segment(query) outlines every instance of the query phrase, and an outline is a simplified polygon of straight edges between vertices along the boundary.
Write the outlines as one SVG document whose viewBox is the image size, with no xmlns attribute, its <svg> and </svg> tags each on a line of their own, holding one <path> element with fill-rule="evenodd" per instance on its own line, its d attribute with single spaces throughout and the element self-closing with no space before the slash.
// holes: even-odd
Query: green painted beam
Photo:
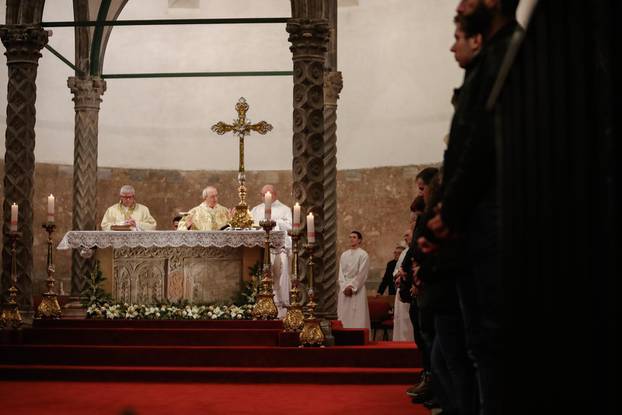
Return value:
<svg viewBox="0 0 622 415">
<path fill-rule="evenodd" d="M 233 77 L 256 76 L 289 76 L 293 75 L 293 71 L 244 71 L 240 72 L 184 72 L 162 73 L 139 73 L 117 74 L 102 74 L 101 79 L 124 79 L 147 78 L 170 78 L 193 77 Z"/>
<path fill-rule="evenodd" d="M 83 73 L 82 71 L 61 54 L 48 44 L 47 43 L 44 47 L 66 64 L 71 68 L 77 73 L 82 75 Z"/>
<path fill-rule="evenodd" d="M 99 21 L 99 14 L 97 21 L 70 21 L 48 22 L 42 22 L 41 25 L 48 28 L 55 27 L 71 27 L 110 26 L 134 26 L 157 25 L 185 25 L 200 24 L 204 25 L 211 24 L 263 24 L 286 23 L 289 19 L 285 17 L 269 18 L 223 18 L 201 19 L 162 19 L 140 20 L 119 20 L 111 21 L 105 20 Z"/>
<path fill-rule="evenodd" d="M 97 76 L 99 68 L 99 55 L 101 50 L 102 44 L 104 26 L 103 23 L 109 11 L 111 0 L 103 0 L 98 11 L 97 21 L 95 23 L 95 27 L 91 46 L 90 67 L 90 76 Z"/>
</svg>

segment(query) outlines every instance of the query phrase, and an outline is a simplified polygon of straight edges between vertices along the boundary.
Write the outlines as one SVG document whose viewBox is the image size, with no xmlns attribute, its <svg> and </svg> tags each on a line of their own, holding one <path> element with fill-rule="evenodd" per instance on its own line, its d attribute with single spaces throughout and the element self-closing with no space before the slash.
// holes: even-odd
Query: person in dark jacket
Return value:
<svg viewBox="0 0 622 415">
<path fill-rule="evenodd" d="M 430 350 L 432 374 L 435 396 L 444 413 L 453 414 L 475 415 L 477 409 L 476 398 L 476 381 L 474 367 L 467 352 L 463 321 L 456 286 L 457 279 L 464 278 L 467 272 L 464 255 L 465 247 L 460 239 L 444 240 L 441 249 L 427 253 L 422 252 L 418 255 L 415 278 L 416 284 L 416 297 L 418 302 L 421 330 Z M 432 181 L 429 190 L 428 206 L 435 206 L 440 198 L 440 178 Z M 424 222 L 434 216 L 434 208 L 429 208 L 421 218 Z M 434 238 L 429 229 L 424 227 L 421 238 Z"/>
<path fill-rule="evenodd" d="M 426 222 L 421 220 L 421 216 L 425 210 L 425 199 L 428 192 L 429 184 L 438 173 L 438 168 L 432 167 L 428 167 L 419 172 L 416 178 L 416 183 L 419 194 L 411 206 L 411 210 L 415 208 L 414 215 L 416 219 L 413 230 L 413 235 L 409 250 L 403 261 L 402 268 L 405 274 L 399 288 L 399 296 L 402 302 L 410 302 L 410 317 L 413 327 L 415 341 L 421 352 L 423 369 L 422 377 L 419 383 L 407 389 L 406 394 L 412 398 L 415 403 L 422 403 L 429 400 L 432 396 L 430 377 L 431 372 L 430 351 L 421 331 L 419 310 L 416 298 L 412 293 L 414 277 L 412 269 L 413 259 L 420 254 L 420 249 L 416 242 L 417 238 L 425 227 Z"/>
<path fill-rule="evenodd" d="M 417 272 L 420 314 L 427 323 L 421 323 L 425 338 L 429 337 L 428 331 L 432 333 L 431 346 L 431 363 L 433 375 L 437 383 L 436 394 L 444 413 L 451 414 L 474 415 L 477 411 L 475 371 L 467 352 L 463 321 L 455 281 L 468 275 L 464 253 L 466 248 L 461 238 L 454 238 L 443 242 L 439 250 L 420 256 Z M 454 37 L 455 41 L 450 50 L 461 68 L 465 69 L 465 77 L 469 76 L 469 71 L 482 46 L 482 35 L 472 31 L 462 16 L 457 16 L 454 20 L 456 27 Z M 435 206 L 441 197 L 440 180 L 433 180 L 430 185 L 429 205 Z M 426 221 L 435 215 L 434 209 L 428 209 L 421 221 Z M 456 89 L 451 103 L 455 106 L 459 97 L 460 89 Z M 435 238 L 426 227 L 421 235 L 431 239 Z"/>
<path fill-rule="evenodd" d="M 503 282 L 499 267 L 500 254 L 498 250 L 499 220 L 494 119 L 494 110 L 488 103 L 513 34 L 521 28 L 514 18 L 518 0 L 462 0 L 457 9 L 474 31 L 483 35 L 484 45 L 465 78 L 452 121 L 448 146 L 443 162 L 444 178 L 441 201 L 438 205 L 437 213 L 427 224 L 434 235 L 424 239 L 420 244 L 428 250 L 438 249 L 439 242 L 463 237 L 468 271 L 467 275 L 457 280 L 457 288 L 465 329 L 467 345 L 476 367 L 482 415 L 504 413 L 501 403 L 501 383 L 503 338 L 502 329 Z"/>
<path fill-rule="evenodd" d="M 393 272 L 398 259 L 401 253 L 405 248 L 402 246 L 396 246 L 393 253 L 394 257 L 392 260 L 387 263 L 384 275 L 382 280 L 377 290 L 376 296 L 382 296 L 388 287 L 388 295 L 396 295 L 396 289 L 394 280 L 393 276 Z"/>
</svg>

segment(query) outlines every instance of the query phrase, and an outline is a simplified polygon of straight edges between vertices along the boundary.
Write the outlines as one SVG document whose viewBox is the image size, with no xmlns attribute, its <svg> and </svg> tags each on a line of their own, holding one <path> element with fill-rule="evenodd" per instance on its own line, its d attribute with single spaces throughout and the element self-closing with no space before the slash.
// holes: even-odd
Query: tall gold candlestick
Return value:
<svg viewBox="0 0 622 415">
<path fill-rule="evenodd" d="M 276 222 L 272 220 L 263 220 L 259 222 L 265 232 L 264 251 L 264 258 L 261 285 L 261 290 L 257 297 L 257 301 L 251 313 L 254 320 L 260 319 L 265 320 L 271 320 L 276 318 L 278 314 L 278 311 L 273 299 L 272 278 L 270 251 L 270 231 L 276 226 Z"/>
<path fill-rule="evenodd" d="M 16 287 L 17 280 L 16 263 L 16 241 L 22 236 L 21 232 L 15 232 L 13 231 L 8 234 L 11 240 L 11 277 L 12 285 L 9 289 L 9 298 L 8 302 L 4 307 L 0 316 L 0 327 L 5 328 L 18 328 L 22 325 L 23 321 L 16 301 L 18 290 Z"/>
<path fill-rule="evenodd" d="M 292 332 L 300 332 L 304 325 L 304 315 L 302 311 L 302 305 L 300 302 L 299 294 L 298 263 L 298 242 L 300 238 L 300 234 L 299 230 L 291 230 L 287 233 L 292 237 L 292 252 L 293 260 L 292 262 L 291 287 L 289 295 L 289 300 L 290 304 L 287 309 L 287 313 L 283 321 L 285 331 Z"/>
<path fill-rule="evenodd" d="M 320 326 L 319 320 L 315 318 L 315 309 L 317 305 L 314 300 L 313 275 L 313 253 L 315 250 L 315 243 L 307 243 L 304 248 L 308 255 L 307 265 L 309 278 L 308 301 L 306 305 L 306 314 L 304 320 L 304 326 L 300 334 L 300 343 L 304 346 L 322 346 L 324 342 L 325 338 Z"/>
<path fill-rule="evenodd" d="M 52 234 L 56 227 L 54 223 L 49 222 L 42 225 L 48 234 L 47 247 L 48 245 L 47 258 L 47 273 L 48 277 L 46 280 L 47 288 L 47 292 L 42 293 L 42 300 L 37 309 L 35 314 L 35 318 L 46 319 L 59 319 L 62 314 L 61 309 L 58 302 L 57 295 L 54 290 L 54 286 L 56 282 L 54 278 L 55 268 L 53 261 L 53 245 Z"/>
</svg>

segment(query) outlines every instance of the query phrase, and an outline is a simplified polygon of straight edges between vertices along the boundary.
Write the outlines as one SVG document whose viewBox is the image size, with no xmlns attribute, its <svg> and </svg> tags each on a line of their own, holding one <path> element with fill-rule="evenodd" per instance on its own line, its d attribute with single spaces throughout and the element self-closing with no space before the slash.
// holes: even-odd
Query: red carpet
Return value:
<svg viewBox="0 0 622 415">
<path fill-rule="evenodd" d="M 263 345 L 298 346 L 296 333 L 283 332 L 283 322 L 278 320 L 266 321 L 238 320 L 124 320 L 59 319 L 61 320 L 34 320 L 33 327 L 9 333 L 0 332 L 0 344 L 44 344 L 49 343 L 62 344 L 103 344 L 107 343 L 122 344 L 171 344 L 178 338 L 177 344 L 190 345 L 185 341 L 202 345 Z M 335 346 L 350 345 L 365 345 L 369 343 L 369 332 L 365 329 L 344 329 L 339 321 L 331 321 Z M 241 333 L 245 339 L 239 338 Z"/>
<path fill-rule="evenodd" d="M 321 348 L 290 347 L 297 338 L 295 334 L 282 332 L 281 322 L 241 321 L 97 321 L 61 320 L 57 321 L 37 321 L 32 329 L 0 332 L 0 398 L 2 413 L 37 415 L 57 414 L 68 415 L 251 414 L 297 414 L 330 415 L 399 414 L 422 415 L 429 412 L 420 405 L 414 406 L 404 393 L 420 372 L 420 358 L 414 343 L 368 342 L 366 330 L 334 330 L 336 346 Z"/>
<path fill-rule="evenodd" d="M 299 348 L 297 333 L 283 333 L 281 321 L 165 321 L 141 320 L 37 320 L 32 328 L 0 332 L 0 380 L 67 381 L 253 383 L 346 384 L 401 384 L 413 382 L 420 371 L 419 353 L 413 343 L 367 342 L 368 331 L 359 329 L 334 330 L 336 346 Z"/>
<path fill-rule="evenodd" d="M 426 415 L 430 412 L 421 405 L 413 405 L 403 391 L 410 385 L 371 385 L 367 386 L 353 385 L 316 385 L 196 384 L 85 383 L 65 382 L 0 382 L 0 398 L 3 413 L 14 415 L 85 415 L 130 415 L 207 414 L 211 415 L 226 414 L 272 415 L 276 414 L 317 415 L 362 415 L 366 414 L 415 415 Z"/>
</svg>

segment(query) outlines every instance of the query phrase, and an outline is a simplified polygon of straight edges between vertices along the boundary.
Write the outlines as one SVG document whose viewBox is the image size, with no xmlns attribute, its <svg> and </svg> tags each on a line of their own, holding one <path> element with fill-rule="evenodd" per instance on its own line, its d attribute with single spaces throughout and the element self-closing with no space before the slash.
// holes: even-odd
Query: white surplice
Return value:
<svg viewBox="0 0 622 415">
<path fill-rule="evenodd" d="M 338 318 L 343 324 L 344 328 L 367 328 L 371 331 L 370 319 L 367 294 L 365 284 L 368 276 L 369 264 L 369 258 L 367 252 L 360 248 L 346 250 L 340 257 L 339 270 Z M 349 297 L 344 294 L 344 290 L 348 287 L 351 287 L 354 293 Z"/>
<path fill-rule="evenodd" d="M 289 304 L 290 280 L 289 269 L 290 255 L 292 243 L 291 237 L 285 236 L 285 252 L 271 252 L 271 259 L 274 283 L 273 286 L 274 300 L 278 310 L 278 318 L 282 319 L 286 315 Z M 271 204 L 271 219 L 275 221 L 277 226 L 272 230 L 289 231 L 292 227 L 292 209 L 277 200 Z M 251 209 L 251 215 L 256 225 L 261 221 L 265 219 L 265 206 L 263 202 Z M 279 278 L 274 278 L 277 274 Z"/>
<path fill-rule="evenodd" d="M 393 334 L 392 341 L 414 341 L 414 331 L 412 323 L 410 319 L 409 311 L 410 309 L 410 303 L 405 303 L 399 300 L 399 289 L 396 293 L 394 305 L 394 315 L 393 313 L 394 323 Z M 397 276 L 399 270 L 402 265 L 404 258 L 409 249 L 407 248 L 403 250 L 398 259 L 393 272 L 393 277 Z"/>
</svg>

